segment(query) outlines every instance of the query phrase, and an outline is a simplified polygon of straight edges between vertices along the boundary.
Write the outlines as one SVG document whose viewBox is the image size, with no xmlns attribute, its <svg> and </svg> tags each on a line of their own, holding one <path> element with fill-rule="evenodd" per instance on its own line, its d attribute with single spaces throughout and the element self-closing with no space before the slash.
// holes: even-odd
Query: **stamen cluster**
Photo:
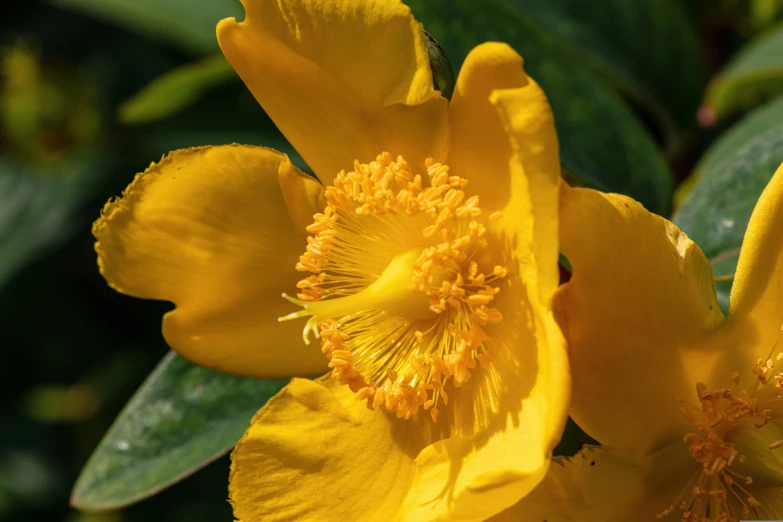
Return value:
<svg viewBox="0 0 783 522">
<path fill-rule="evenodd" d="M 777 362 L 783 359 L 783 354 L 779 354 L 775 360 L 759 360 L 752 370 L 756 377 L 754 384 L 748 389 L 740 388 L 740 377 L 737 372 L 732 375 L 733 387 L 709 390 L 704 383 L 698 383 L 696 389 L 701 408 L 697 409 L 682 400 L 681 410 L 696 429 L 683 438 L 690 446 L 690 454 L 695 461 L 702 465 L 701 471 L 695 475 L 680 497 L 685 499 L 678 506 L 682 513 L 682 522 L 735 522 L 740 515 L 744 519 L 761 515 L 762 505 L 745 487 L 753 483 L 753 477 L 736 473 L 730 468 L 735 461 L 745 462 L 746 456 L 739 453 L 732 443 L 727 442 L 727 435 L 738 427 L 761 429 L 776 416 L 773 412 L 780 409 L 780 402 L 783 398 L 779 395 L 770 400 L 759 400 L 765 395 L 761 393 L 768 383 L 774 382 L 777 389 L 783 387 L 783 375 L 774 372 Z M 673 504 L 656 516 L 662 518 L 674 512 L 675 508 Z M 769 445 L 770 450 L 783 446 L 783 439 Z"/>
<path fill-rule="evenodd" d="M 437 422 L 439 401 L 449 402 L 444 386 L 450 379 L 456 387 L 467 381 L 478 364 L 486 364 L 491 356 L 493 342 L 484 327 L 503 321 L 500 311 L 490 306 L 500 289 L 492 284 L 507 276 L 506 267 L 494 266 L 489 271 L 481 272 L 476 254 L 487 246 L 487 223 L 501 218 L 498 212 L 484 218 L 477 196 L 466 198 L 464 190 L 468 180 L 450 174 L 448 166 L 429 160 L 425 163 L 427 178 L 413 173 L 405 160 L 384 153 L 368 164 L 355 162 L 353 172 L 341 171 L 325 193 L 327 206 L 307 229 L 312 235 L 296 269 L 312 273 L 298 283 L 300 301 L 319 301 L 354 294 L 371 284 L 396 254 L 414 249 L 421 252 L 414 264 L 409 291 L 429 298 L 430 319 L 410 319 L 401 314 L 380 310 L 366 310 L 322 321 L 318 326 L 323 351 L 330 361 L 334 378 L 347 385 L 372 409 L 381 407 L 406 420 L 423 408 Z"/>
</svg>

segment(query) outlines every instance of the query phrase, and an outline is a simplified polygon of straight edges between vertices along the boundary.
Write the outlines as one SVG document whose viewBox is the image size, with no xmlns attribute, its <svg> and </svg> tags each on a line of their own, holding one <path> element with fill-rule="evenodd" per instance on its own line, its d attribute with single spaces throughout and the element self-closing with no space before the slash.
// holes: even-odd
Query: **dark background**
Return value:
<svg viewBox="0 0 783 522">
<path fill-rule="evenodd" d="M 120 409 L 168 349 L 160 333 L 160 318 L 171 305 L 129 298 L 110 289 L 98 273 L 90 228 L 107 199 L 120 194 L 136 173 L 171 149 L 220 141 L 254 142 L 255 133 L 274 133 L 264 113 L 240 83 L 214 89 L 194 108 L 156 125 L 122 126 L 113 114 L 118 105 L 156 77 L 191 59 L 169 46 L 39 2 L 19 2 L 5 8 L 0 25 L 0 45 L 5 52 L 22 42 L 36 54 L 43 75 L 73 103 L 73 83 L 90 91 L 90 106 L 81 114 L 62 114 L 42 123 L 36 134 L 46 152 L 26 150 L 0 133 L 0 157 L 14 158 L 42 176 L 56 176 L 72 154 L 81 157 L 101 156 L 99 163 L 82 174 L 90 183 L 61 237 L 29 256 L 9 280 L 0 281 L 0 342 L 3 350 L 0 365 L 0 520 L 95 522 L 158 520 L 175 521 L 232 520 L 227 498 L 228 457 L 223 458 L 182 483 L 145 502 L 116 513 L 82 514 L 68 507 L 68 496 L 82 466 Z M 62 120 L 70 118 L 98 119 L 98 130 L 80 141 L 69 135 Z M 0 242 L 8 238 L 0 230 Z"/>
</svg>

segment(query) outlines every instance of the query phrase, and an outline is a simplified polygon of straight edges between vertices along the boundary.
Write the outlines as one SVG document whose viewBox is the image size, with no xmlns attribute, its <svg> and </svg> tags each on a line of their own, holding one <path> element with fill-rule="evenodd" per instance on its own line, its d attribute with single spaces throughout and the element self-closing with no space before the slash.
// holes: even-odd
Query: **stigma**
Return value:
<svg viewBox="0 0 783 522">
<path fill-rule="evenodd" d="M 753 462 L 752 454 L 756 458 L 765 451 L 773 451 L 783 445 L 783 440 L 764 441 L 755 431 L 762 429 L 770 423 L 783 420 L 783 374 L 778 367 L 783 357 L 781 352 L 776 357 L 758 361 L 748 374 L 749 383 L 744 384 L 739 373 L 731 374 L 731 386 L 711 390 L 703 383 L 697 383 L 696 390 L 699 408 L 687 401 L 681 401 L 681 410 L 695 430 L 685 436 L 684 440 L 689 446 L 691 456 L 701 467 L 674 503 L 656 517 L 663 518 L 675 512 L 675 504 L 680 509 L 683 522 L 736 522 L 741 519 L 769 519 L 770 512 L 751 493 L 767 481 L 783 481 L 783 468 L 771 474 L 767 462 Z"/>
<path fill-rule="evenodd" d="M 327 205 L 308 228 L 307 248 L 294 268 L 311 274 L 299 281 L 297 298 L 283 296 L 302 309 L 279 319 L 308 318 L 302 332 L 306 343 L 312 335 L 321 341 L 321 350 L 329 361 L 333 377 L 349 387 L 370 409 L 381 408 L 407 419 L 424 409 L 436 423 L 440 404 L 448 404 L 447 384 L 460 387 L 482 365 L 492 364 L 493 340 L 487 329 L 502 321 L 502 313 L 492 305 L 507 268 L 491 263 L 493 256 L 486 237 L 489 225 L 503 216 L 496 212 L 486 217 L 480 208 L 478 196 L 466 197 L 466 179 L 451 174 L 448 166 L 427 159 L 423 166 L 427 176 L 415 174 L 404 158 L 383 153 L 367 165 L 356 161 L 351 172 L 341 171 L 324 193 Z"/>
</svg>

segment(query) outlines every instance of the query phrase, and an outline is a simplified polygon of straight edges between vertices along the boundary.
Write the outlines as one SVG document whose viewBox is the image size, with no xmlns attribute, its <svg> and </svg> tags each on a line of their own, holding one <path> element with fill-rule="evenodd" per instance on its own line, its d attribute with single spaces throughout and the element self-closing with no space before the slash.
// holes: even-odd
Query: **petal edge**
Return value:
<svg viewBox="0 0 783 522">
<path fill-rule="evenodd" d="M 135 297 L 172 301 L 178 308 L 166 314 L 163 324 L 164 337 L 174 350 L 198 364 L 230 373 L 263 377 L 309 375 L 326 371 L 326 360 L 317 348 L 302 345 L 300 324 L 277 322 L 277 317 L 289 312 L 290 305 L 279 297 L 281 292 L 294 290 L 298 275 L 294 267 L 304 243 L 304 233 L 291 222 L 278 179 L 280 167 L 291 168 L 286 155 L 263 147 L 230 145 L 177 150 L 135 177 L 121 198 L 108 202 L 93 228 L 100 271 L 112 288 Z"/>
</svg>

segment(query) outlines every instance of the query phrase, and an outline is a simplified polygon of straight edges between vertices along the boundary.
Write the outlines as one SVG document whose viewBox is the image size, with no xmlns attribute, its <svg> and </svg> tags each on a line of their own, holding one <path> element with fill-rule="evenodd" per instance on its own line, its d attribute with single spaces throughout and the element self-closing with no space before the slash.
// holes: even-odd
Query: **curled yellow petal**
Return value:
<svg viewBox="0 0 783 522">
<path fill-rule="evenodd" d="M 451 143 L 448 162 L 452 168 L 468 177 L 471 190 L 478 194 L 482 207 L 488 213 L 497 212 L 499 227 L 508 227 L 510 236 L 515 234 L 514 228 L 532 226 L 535 238 L 525 248 L 531 248 L 537 260 L 537 276 L 543 301 L 548 302 L 558 283 L 556 238 L 557 234 L 558 188 L 561 180 L 557 137 L 552 112 L 546 96 L 536 82 L 524 74 L 522 57 L 506 44 L 493 42 L 479 45 L 469 53 L 460 73 L 450 107 Z M 533 210 L 525 207 L 527 200 L 537 206 Z"/>
<path fill-rule="evenodd" d="M 504 219 L 498 224 L 509 232 L 524 224 L 531 229 L 525 243 L 517 243 L 516 247 L 520 252 L 529 249 L 535 260 L 535 275 L 531 270 L 527 277 L 534 278 L 537 284 L 538 298 L 543 306 L 549 307 L 553 295 L 559 283 L 558 258 L 558 246 L 554 240 L 558 235 L 559 190 L 562 182 L 559 158 L 559 149 L 553 115 L 545 93 L 532 78 L 524 87 L 494 90 L 491 99 L 501 117 L 513 151 L 509 164 L 512 179 L 510 198 L 502 212 Z M 529 200 L 531 208 L 531 218 L 524 219 L 525 200 Z M 530 269 L 533 265 L 526 263 L 524 268 Z M 523 178 L 527 188 L 523 188 Z"/>
<path fill-rule="evenodd" d="M 770 356 L 774 357 L 783 350 L 783 165 L 774 175 L 762 194 L 753 211 L 743 242 L 731 294 L 729 317 L 742 331 L 744 342 L 738 347 L 745 366 L 753 365 L 757 359 L 767 360 Z"/>
<path fill-rule="evenodd" d="M 569 346 L 573 380 L 571 415 L 583 429 L 602 444 L 639 452 L 654 450 L 662 444 L 687 432 L 689 425 L 677 406 L 677 399 L 691 399 L 695 383 L 707 379 L 723 352 L 710 349 L 710 335 L 724 319 L 716 302 L 709 262 L 699 248 L 671 223 L 646 211 L 640 204 L 627 197 L 584 189 L 572 189 L 564 186 L 561 195 L 561 249 L 573 266 L 573 277 L 557 293 L 555 306 Z"/>
<path fill-rule="evenodd" d="M 121 197 L 108 203 L 93 228 L 100 271 L 114 289 L 136 297 L 172 301 L 177 307 L 164 316 L 163 333 L 172 349 L 199 364 L 231 373 L 267 377 L 314 374 L 326 369 L 321 354 L 304 347 L 297 327 L 276 321 L 285 311 L 287 303 L 278 296 L 296 282 L 297 274 L 289 269 L 296 260 L 305 233 L 292 222 L 286 200 L 306 202 L 309 198 L 296 192 L 318 192 L 318 182 L 306 178 L 284 191 L 277 178 L 291 175 L 293 167 L 284 154 L 261 147 L 230 145 L 175 151 L 137 176 Z"/>
<path fill-rule="evenodd" d="M 403 155 L 410 161 L 423 162 L 426 157 L 443 158 L 447 144 L 446 122 L 447 102 L 433 88 L 428 54 L 421 25 L 413 19 L 409 9 L 398 0 L 298 0 L 243 0 L 247 17 L 240 23 L 233 19 L 222 20 L 216 29 L 222 51 L 264 109 L 321 180 L 328 186 L 340 170 L 350 168 L 354 160 L 369 161 L 384 150 Z"/>
<path fill-rule="evenodd" d="M 522 58 L 506 44 L 492 42 L 479 45 L 470 52 L 463 63 L 449 108 L 451 143 L 447 163 L 458 172 L 474 174 L 469 181 L 471 188 L 479 197 L 483 208 L 488 212 L 493 212 L 504 208 L 510 196 L 511 174 L 509 170 L 509 163 L 512 153 L 512 146 L 502 120 L 490 98 L 492 92 L 498 89 L 511 89 L 525 87 L 530 82 L 523 69 Z"/>
</svg>

